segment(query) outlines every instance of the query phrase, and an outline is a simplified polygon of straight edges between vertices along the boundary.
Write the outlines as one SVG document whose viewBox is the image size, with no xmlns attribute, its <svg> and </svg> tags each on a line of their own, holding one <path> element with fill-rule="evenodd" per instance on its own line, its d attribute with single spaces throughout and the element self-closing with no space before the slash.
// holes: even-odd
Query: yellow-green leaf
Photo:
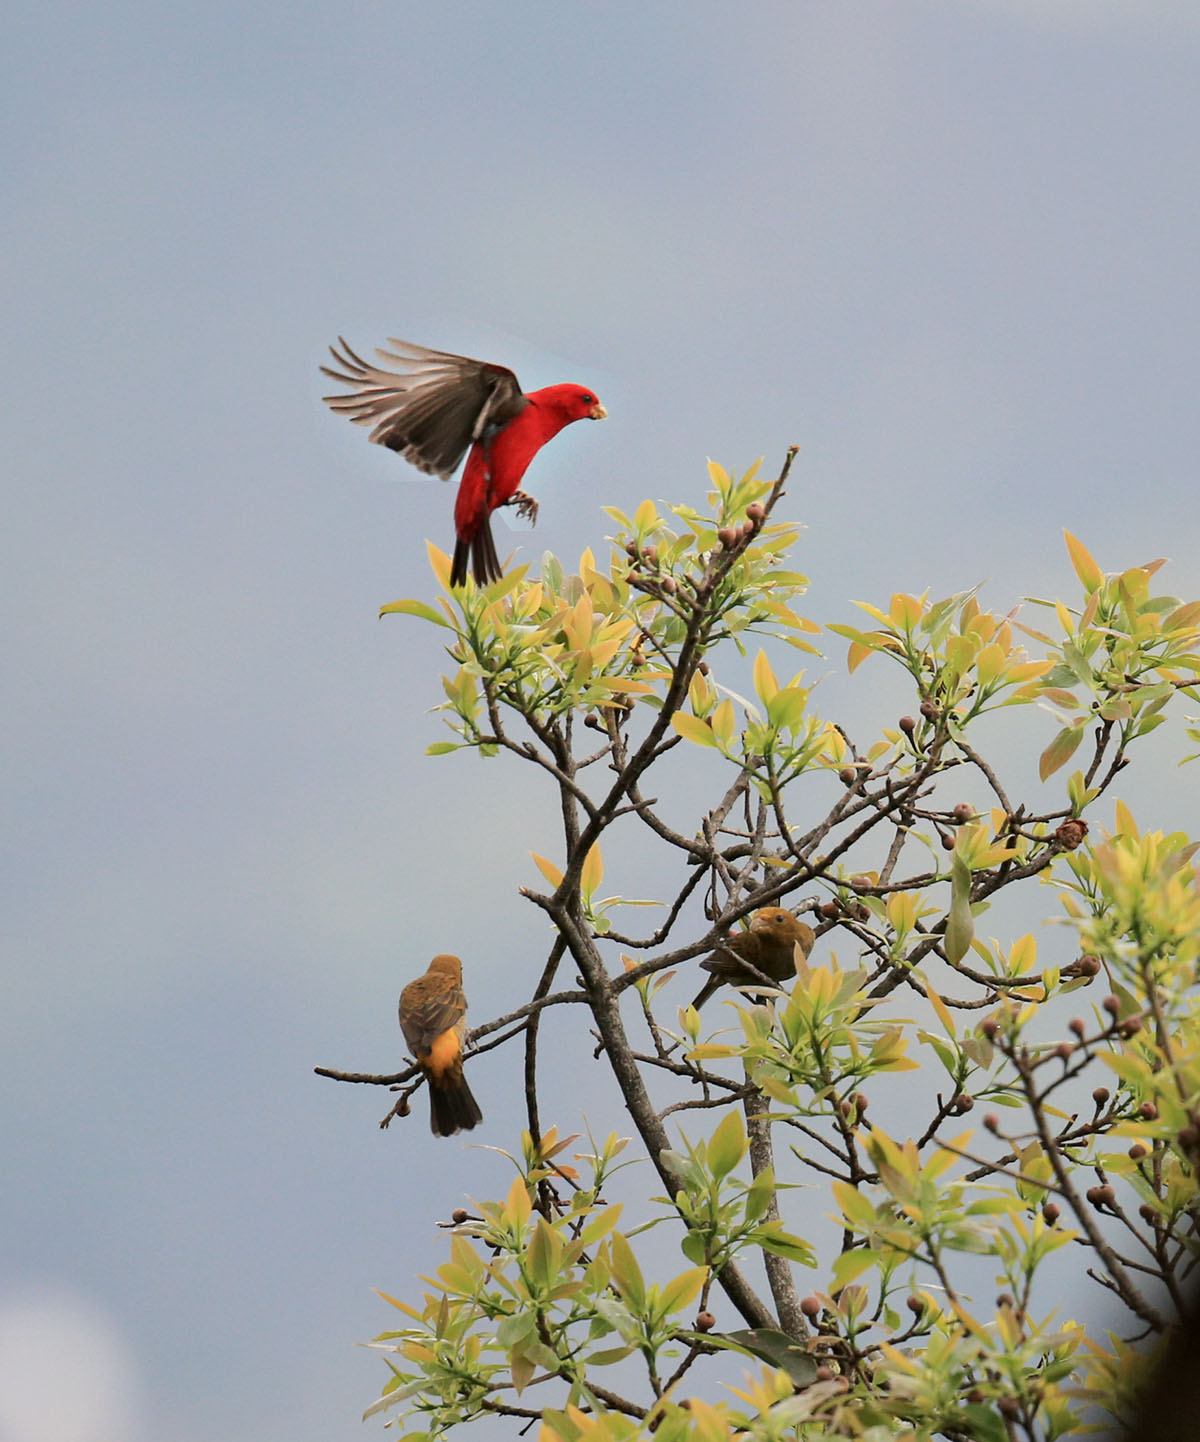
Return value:
<svg viewBox="0 0 1200 1442">
<path fill-rule="evenodd" d="M 1104 584 L 1104 575 L 1084 545 L 1069 531 L 1064 530 L 1064 537 L 1072 564 L 1081 583 L 1089 594 Z"/>
<path fill-rule="evenodd" d="M 1039 775 L 1041 780 L 1045 780 L 1068 761 L 1078 747 L 1083 735 L 1083 726 L 1069 726 L 1061 730 L 1039 758 Z"/>
<path fill-rule="evenodd" d="M 688 713 L 676 712 L 671 719 L 672 726 L 678 735 L 696 744 L 712 748 L 718 747 L 711 727 L 699 718 Z"/>
<path fill-rule="evenodd" d="M 547 859 L 535 853 L 530 852 L 531 856 L 538 868 L 549 883 L 557 889 L 561 884 L 563 879 L 563 872 Z"/>
<path fill-rule="evenodd" d="M 599 885 L 603 877 L 603 863 L 599 843 L 593 843 L 586 856 L 581 873 L 580 884 L 582 892 L 587 896 L 591 896 Z"/>
</svg>

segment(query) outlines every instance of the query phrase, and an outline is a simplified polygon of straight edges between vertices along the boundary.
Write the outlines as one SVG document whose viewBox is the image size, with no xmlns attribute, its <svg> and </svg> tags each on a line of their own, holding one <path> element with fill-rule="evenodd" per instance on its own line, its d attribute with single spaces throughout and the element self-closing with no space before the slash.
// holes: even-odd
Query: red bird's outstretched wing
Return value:
<svg viewBox="0 0 1200 1442">
<path fill-rule="evenodd" d="M 470 445 L 491 428 L 502 427 L 522 411 L 528 403 L 513 372 L 507 368 L 389 338 L 393 351 L 377 349 L 379 358 L 399 364 L 396 371 L 382 369 L 360 358 L 340 336 L 341 352 L 331 346 L 331 353 L 341 370 L 321 366 L 322 372 L 340 383 L 357 388 L 346 394 L 323 397 L 332 409 L 360 425 L 373 425 L 369 439 L 396 451 L 422 471 L 447 479 L 452 474 Z"/>
</svg>

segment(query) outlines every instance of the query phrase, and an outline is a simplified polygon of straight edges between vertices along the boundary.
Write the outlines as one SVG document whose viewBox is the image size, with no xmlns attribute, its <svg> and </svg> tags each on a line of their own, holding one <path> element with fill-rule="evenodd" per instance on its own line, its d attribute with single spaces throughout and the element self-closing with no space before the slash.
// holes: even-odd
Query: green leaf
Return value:
<svg viewBox="0 0 1200 1442">
<path fill-rule="evenodd" d="M 951 904 L 946 925 L 944 946 L 947 958 L 952 963 L 957 963 L 968 953 L 974 933 L 973 919 L 970 906 L 971 870 L 965 858 L 956 848 L 952 856 L 951 873 Z"/>
<path fill-rule="evenodd" d="M 736 1111 L 729 1111 L 715 1130 L 707 1145 L 706 1157 L 709 1168 L 717 1181 L 722 1180 L 740 1163 L 746 1151 L 747 1143 L 744 1125 L 741 1114 Z"/>
<path fill-rule="evenodd" d="M 839 1290 L 877 1265 L 882 1254 L 877 1250 L 866 1246 L 845 1251 L 835 1261 L 833 1267 L 833 1282 L 834 1290 Z"/>
<path fill-rule="evenodd" d="M 641 1314 L 645 1305 L 645 1283 L 639 1264 L 625 1236 L 615 1231 L 609 1240 L 609 1247 L 614 1281 L 621 1295 L 635 1314 Z"/>
<path fill-rule="evenodd" d="M 806 1387 L 816 1380 L 818 1363 L 786 1334 L 773 1328 L 760 1327 L 724 1333 L 709 1333 L 706 1338 L 709 1343 L 746 1353 L 784 1371 L 796 1387 Z"/>
<path fill-rule="evenodd" d="M 380 607 L 379 617 L 388 614 L 410 614 L 431 622 L 444 628 L 450 628 L 450 623 L 446 617 L 426 603 L 412 599 L 401 599 Z"/>
<path fill-rule="evenodd" d="M 660 1296 L 660 1305 L 663 1315 L 670 1315 L 688 1306 L 698 1295 L 708 1275 L 708 1269 L 702 1265 L 683 1272 L 662 1288 Z"/>
</svg>

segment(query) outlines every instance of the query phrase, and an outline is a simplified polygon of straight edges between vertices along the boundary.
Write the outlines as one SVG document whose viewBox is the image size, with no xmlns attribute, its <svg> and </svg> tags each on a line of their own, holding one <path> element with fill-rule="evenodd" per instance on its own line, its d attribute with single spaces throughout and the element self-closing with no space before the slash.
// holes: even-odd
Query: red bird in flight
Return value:
<svg viewBox="0 0 1200 1442">
<path fill-rule="evenodd" d="M 396 451 L 420 470 L 448 480 L 469 448 L 455 506 L 456 539 L 450 585 L 465 584 L 469 561 L 476 582 L 483 586 L 502 577 L 490 524 L 491 513 L 502 505 L 516 504 L 519 514 L 536 521 L 537 502 L 519 487 L 534 454 L 568 424 L 583 418 L 602 419 L 608 414 L 593 392 L 576 384 L 561 384 L 524 394 L 514 373 L 507 368 L 389 338 L 393 351 L 377 349 L 380 358 L 398 363 L 398 371 L 381 369 L 361 359 L 340 336 L 341 352 L 330 347 L 339 371 L 322 365 L 323 374 L 355 389 L 346 394 L 323 397 L 334 411 L 346 415 L 356 424 L 373 426 L 369 439 Z"/>
</svg>

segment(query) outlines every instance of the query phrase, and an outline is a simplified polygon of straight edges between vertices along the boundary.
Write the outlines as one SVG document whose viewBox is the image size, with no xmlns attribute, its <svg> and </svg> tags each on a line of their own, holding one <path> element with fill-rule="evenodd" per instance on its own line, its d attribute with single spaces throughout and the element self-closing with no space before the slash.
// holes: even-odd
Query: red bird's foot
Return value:
<svg viewBox="0 0 1200 1442">
<path fill-rule="evenodd" d="M 538 510 L 538 502 L 534 497 L 522 491 L 516 490 L 506 504 L 515 505 L 519 516 L 530 521 L 531 525 L 536 525 Z"/>
</svg>

